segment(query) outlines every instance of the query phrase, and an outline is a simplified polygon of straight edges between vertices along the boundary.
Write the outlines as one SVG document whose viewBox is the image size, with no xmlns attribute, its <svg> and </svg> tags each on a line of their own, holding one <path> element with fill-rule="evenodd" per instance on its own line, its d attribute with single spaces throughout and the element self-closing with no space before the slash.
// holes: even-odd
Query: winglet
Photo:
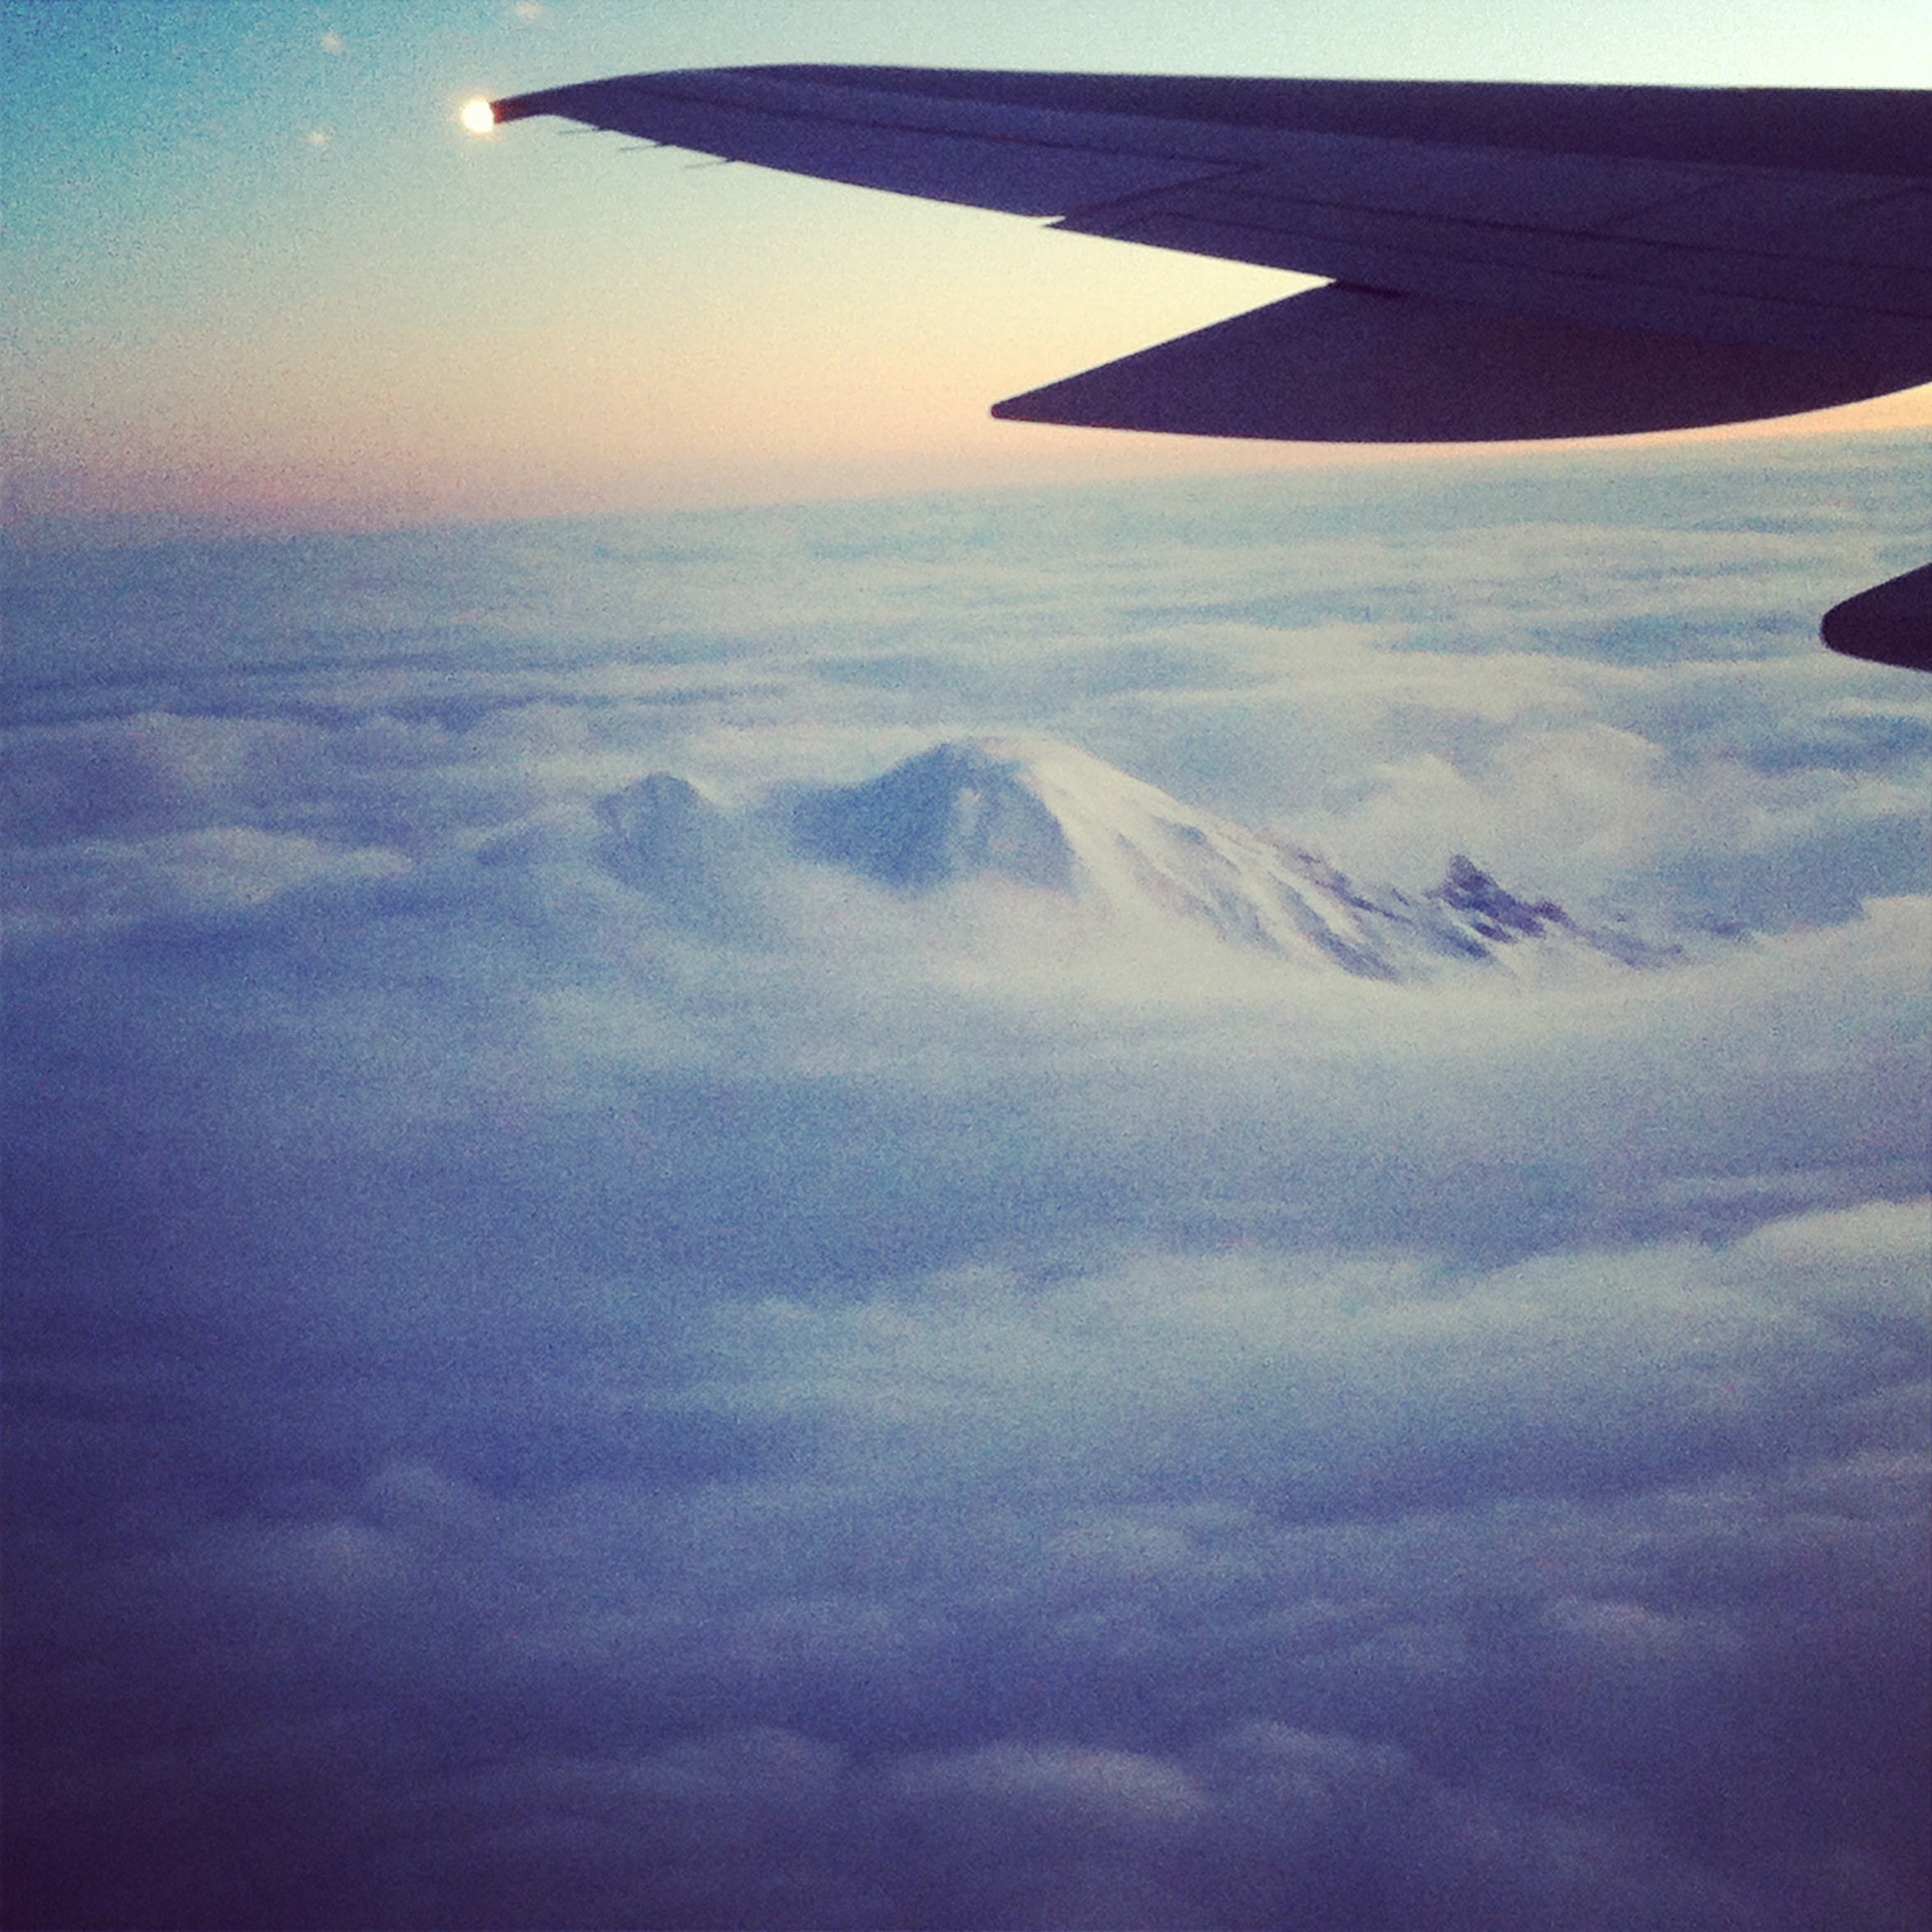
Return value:
<svg viewBox="0 0 1932 1932">
<path fill-rule="evenodd" d="M 1821 636 L 1829 649 L 1848 656 L 1906 669 L 1932 673 L 1932 567 L 1931 563 L 1863 591 L 1831 609 L 1822 620 Z"/>
</svg>

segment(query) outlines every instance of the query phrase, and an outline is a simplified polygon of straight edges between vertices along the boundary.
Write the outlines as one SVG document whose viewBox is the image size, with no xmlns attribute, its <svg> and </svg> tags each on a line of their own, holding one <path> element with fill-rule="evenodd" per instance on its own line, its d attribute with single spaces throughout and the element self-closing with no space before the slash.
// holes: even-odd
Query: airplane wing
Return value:
<svg viewBox="0 0 1932 1932">
<path fill-rule="evenodd" d="M 496 122 L 550 114 L 680 148 L 872 188 L 1027 215 L 1076 232 L 1321 275 L 1330 283 L 996 404 L 1000 418 L 1221 436 L 1374 442 L 1486 440 L 1630 433 L 1777 416 L 1887 393 L 1932 380 L 1932 94 L 1905 91 L 1735 90 L 1222 79 L 793 66 L 646 74 L 544 90 L 491 103 Z M 1921 570 L 1838 606 L 1825 630 L 1832 649 L 1932 670 L 1932 575 Z"/>
</svg>

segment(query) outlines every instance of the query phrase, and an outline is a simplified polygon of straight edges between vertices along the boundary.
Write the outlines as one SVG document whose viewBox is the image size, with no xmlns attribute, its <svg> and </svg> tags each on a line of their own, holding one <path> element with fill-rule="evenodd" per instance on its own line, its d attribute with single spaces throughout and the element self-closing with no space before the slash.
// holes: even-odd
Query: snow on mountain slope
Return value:
<svg viewBox="0 0 1932 1932">
<path fill-rule="evenodd" d="M 1438 886 L 1424 893 L 1361 889 L 1307 849 L 1193 807 L 1081 750 L 1049 740 L 985 737 L 943 742 L 856 786 L 796 787 L 769 800 L 758 816 L 790 854 L 864 876 L 907 900 L 947 894 L 976 880 L 1001 880 L 1080 908 L 1094 923 L 1127 937 L 1186 931 L 1313 967 L 1390 980 L 1423 977 L 1449 959 L 1545 969 L 1561 959 L 1644 965 L 1665 963 L 1671 951 L 1581 927 L 1553 901 L 1523 901 L 1459 854 Z M 660 772 L 599 803 L 609 870 L 666 900 L 685 904 L 717 887 L 722 854 L 738 846 L 727 815 L 684 780 Z"/>
</svg>

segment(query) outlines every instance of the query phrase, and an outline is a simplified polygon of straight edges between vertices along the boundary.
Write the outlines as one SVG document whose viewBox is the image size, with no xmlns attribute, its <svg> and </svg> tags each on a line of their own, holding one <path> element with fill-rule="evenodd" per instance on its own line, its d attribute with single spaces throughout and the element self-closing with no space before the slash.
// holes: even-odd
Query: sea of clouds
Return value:
<svg viewBox="0 0 1932 1932">
<path fill-rule="evenodd" d="M 1919 558 L 1904 444 L 1787 442 L 399 535 L 22 554 L 9 562 L 7 996 L 9 1923 L 53 1927 L 718 1927 L 1904 1928 L 1926 1923 L 1927 804 L 1932 682 L 1830 658 L 1812 637 L 1823 605 Z M 1475 967 L 1400 986 L 1297 967 L 1187 932 L 1096 948 L 1033 888 L 993 880 L 915 896 L 809 861 L 751 868 L 728 889 L 643 892 L 612 863 L 596 801 L 663 770 L 737 811 L 789 784 L 857 781 L 940 740 L 989 731 L 1062 738 L 1200 805 L 1415 891 L 1465 851 L 1511 887 L 1678 947 L 1673 964 L 1544 981 Z"/>
</svg>

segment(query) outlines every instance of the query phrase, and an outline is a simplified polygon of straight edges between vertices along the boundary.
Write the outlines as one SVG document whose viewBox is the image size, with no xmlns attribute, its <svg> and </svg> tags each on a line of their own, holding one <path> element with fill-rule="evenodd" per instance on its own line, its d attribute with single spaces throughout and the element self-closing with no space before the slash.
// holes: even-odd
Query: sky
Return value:
<svg viewBox="0 0 1932 1932">
<path fill-rule="evenodd" d="M 909 5 L 872 0 L 762 0 L 742 6 L 573 0 L 418 0 L 412 5 L 6 0 L 8 519 L 43 537 L 78 519 L 119 519 L 122 530 L 355 528 L 477 517 L 752 502 L 1310 461 L 1310 452 L 990 423 L 991 401 L 1289 292 L 1295 277 L 1039 232 L 1034 223 L 635 151 L 544 123 L 467 139 L 454 119 L 463 100 L 629 71 L 787 59 L 1251 74 L 1858 86 L 1932 84 L 1916 0 L 1768 0 L 1724 8 L 1630 0 L 1583 9 L 1542 0 L 1451 11 L 1399 1 L 1303 10 L 1241 0 L 1201 19 L 1146 0 L 1104 6 Z M 1924 420 L 1924 396 L 1866 406 L 1860 421 Z"/>
</svg>

